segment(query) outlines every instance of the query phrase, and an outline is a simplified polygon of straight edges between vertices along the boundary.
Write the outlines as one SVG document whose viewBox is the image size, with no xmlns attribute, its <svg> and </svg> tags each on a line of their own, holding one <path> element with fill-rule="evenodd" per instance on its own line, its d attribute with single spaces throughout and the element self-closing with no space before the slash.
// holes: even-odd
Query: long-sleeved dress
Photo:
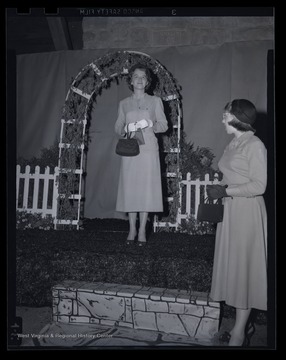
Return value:
<svg viewBox="0 0 286 360">
<path fill-rule="evenodd" d="M 224 217 L 222 222 L 217 225 L 212 283 L 210 296 L 213 300 L 224 301 L 229 305 L 241 309 L 254 308 L 267 311 L 267 215 L 263 195 L 265 191 L 267 182 L 267 151 L 262 141 L 249 130 L 238 138 L 234 138 L 226 148 L 218 164 L 219 168 L 223 174 L 222 184 L 227 184 L 232 191 L 233 196 L 224 198 Z"/>
<path fill-rule="evenodd" d="M 118 117 L 115 126 L 115 132 L 119 135 L 124 135 L 124 128 L 126 124 L 139 121 L 143 119 L 149 119 L 153 121 L 153 127 L 149 127 L 142 130 L 144 140 L 145 144 L 140 145 L 140 154 L 134 157 L 122 157 L 119 180 L 116 207 L 116 211 L 125 212 L 163 212 L 163 207 L 162 188 L 158 141 L 154 133 L 165 132 L 168 128 L 168 124 L 164 112 L 162 100 L 158 97 L 149 95 L 145 93 L 143 98 L 138 100 L 132 95 L 119 102 Z"/>
</svg>

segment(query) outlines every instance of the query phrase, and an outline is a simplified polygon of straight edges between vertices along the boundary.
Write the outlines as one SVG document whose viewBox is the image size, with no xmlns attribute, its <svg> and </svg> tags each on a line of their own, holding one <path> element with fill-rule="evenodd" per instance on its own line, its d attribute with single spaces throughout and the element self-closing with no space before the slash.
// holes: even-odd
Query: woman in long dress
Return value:
<svg viewBox="0 0 286 360">
<path fill-rule="evenodd" d="M 210 296 L 213 300 L 222 301 L 236 309 L 236 320 L 233 328 L 229 333 L 229 346 L 241 346 L 245 340 L 245 329 L 252 308 L 267 311 L 267 214 L 263 196 L 267 183 L 267 151 L 261 140 L 254 134 L 255 130 L 252 126 L 256 117 L 256 108 L 250 101 L 243 99 L 236 99 L 226 105 L 224 111 L 223 120 L 227 133 L 235 136 L 226 148 L 218 164 L 219 168 L 223 174 L 221 185 L 210 185 L 207 189 L 208 196 L 214 199 L 224 198 L 224 214 L 223 221 L 217 225 L 212 283 Z"/>
<path fill-rule="evenodd" d="M 140 223 L 138 237 L 138 244 L 142 245 L 146 243 L 146 225 L 149 212 L 163 212 L 163 204 L 160 162 L 158 141 L 154 133 L 165 132 L 168 128 L 166 117 L 164 113 L 163 104 L 161 98 L 149 95 L 145 92 L 151 84 L 151 74 L 149 69 L 143 64 L 136 64 L 129 71 L 128 84 L 133 94 L 119 102 L 118 116 L 115 126 L 115 131 L 118 135 L 123 136 L 128 132 L 139 139 L 139 134 L 143 135 L 143 144 L 141 136 L 140 149 L 140 154 L 133 157 L 121 157 L 121 163 L 116 208 L 117 211 L 128 213 L 129 221 L 129 233 L 127 239 L 128 243 L 134 241 L 137 235 L 136 221 L 138 212 Z"/>
</svg>

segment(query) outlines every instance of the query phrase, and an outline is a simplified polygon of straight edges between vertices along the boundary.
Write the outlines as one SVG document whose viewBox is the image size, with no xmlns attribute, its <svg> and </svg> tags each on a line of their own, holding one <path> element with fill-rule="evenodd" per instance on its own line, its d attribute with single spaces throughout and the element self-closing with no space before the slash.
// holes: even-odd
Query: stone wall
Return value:
<svg viewBox="0 0 286 360">
<path fill-rule="evenodd" d="M 153 47 L 162 47 L 192 45 L 218 45 L 228 42 L 262 40 L 274 40 L 274 17 L 220 17 L 84 17 L 82 22 L 83 30 L 83 49 L 109 49 Z"/>
<path fill-rule="evenodd" d="M 201 340 L 211 340 L 218 331 L 220 314 L 220 304 L 210 299 L 209 294 L 201 292 L 189 292 L 185 290 L 136 286 L 106 283 L 89 283 L 65 280 L 62 284 L 55 285 L 52 290 L 53 296 L 53 321 L 68 324 L 96 324 L 157 331 L 169 334 L 174 334 L 192 337 Z"/>
</svg>

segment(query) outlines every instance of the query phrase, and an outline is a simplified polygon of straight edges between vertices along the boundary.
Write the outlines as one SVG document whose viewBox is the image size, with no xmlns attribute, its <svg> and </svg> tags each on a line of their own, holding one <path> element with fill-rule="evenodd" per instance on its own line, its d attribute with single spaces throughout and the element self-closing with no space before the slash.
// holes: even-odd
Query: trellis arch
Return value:
<svg viewBox="0 0 286 360">
<path fill-rule="evenodd" d="M 58 203 L 55 224 L 55 229 L 59 228 L 59 225 L 76 225 L 78 230 L 80 225 L 80 216 L 82 208 L 82 180 L 84 172 L 84 158 L 89 140 L 89 134 L 88 130 L 91 116 L 92 105 L 95 100 L 96 96 L 100 95 L 103 88 L 108 88 L 113 80 L 117 81 L 127 75 L 131 66 L 138 62 L 146 64 L 152 71 L 157 78 L 156 87 L 152 92 L 168 104 L 167 110 L 172 130 L 164 137 L 163 148 L 166 153 L 165 160 L 167 167 L 167 175 L 174 179 L 179 177 L 179 163 L 181 120 L 181 104 L 180 87 L 174 77 L 159 61 L 144 53 L 135 51 L 118 51 L 114 53 L 109 53 L 85 66 L 72 81 L 66 97 L 62 116 L 59 148 L 58 175 Z M 172 202 L 170 206 L 170 212 L 176 217 L 179 205 L 178 186 L 173 186 L 172 195 Z"/>
</svg>

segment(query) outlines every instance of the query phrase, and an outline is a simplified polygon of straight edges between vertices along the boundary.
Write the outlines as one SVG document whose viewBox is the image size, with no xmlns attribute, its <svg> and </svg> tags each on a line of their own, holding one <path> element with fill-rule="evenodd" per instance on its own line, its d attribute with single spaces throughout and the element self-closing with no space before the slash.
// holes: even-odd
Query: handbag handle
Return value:
<svg viewBox="0 0 286 360">
<path fill-rule="evenodd" d="M 127 134 L 127 139 L 131 139 L 131 132 L 128 131 L 128 128 L 130 124 L 131 123 L 127 124 L 127 131 L 126 136 Z"/>
<path fill-rule="evenodd" d="M 204 202 L 205 204 L 210 203 L 211 203 L 210 200 L 211 199 L 207 196 L 204 200 Z M 213 199 L 218 201 L 214 202 L 213 203 L 213 204 L 217 204 L 221 203 L 221 199 Z"/>
</svg>

